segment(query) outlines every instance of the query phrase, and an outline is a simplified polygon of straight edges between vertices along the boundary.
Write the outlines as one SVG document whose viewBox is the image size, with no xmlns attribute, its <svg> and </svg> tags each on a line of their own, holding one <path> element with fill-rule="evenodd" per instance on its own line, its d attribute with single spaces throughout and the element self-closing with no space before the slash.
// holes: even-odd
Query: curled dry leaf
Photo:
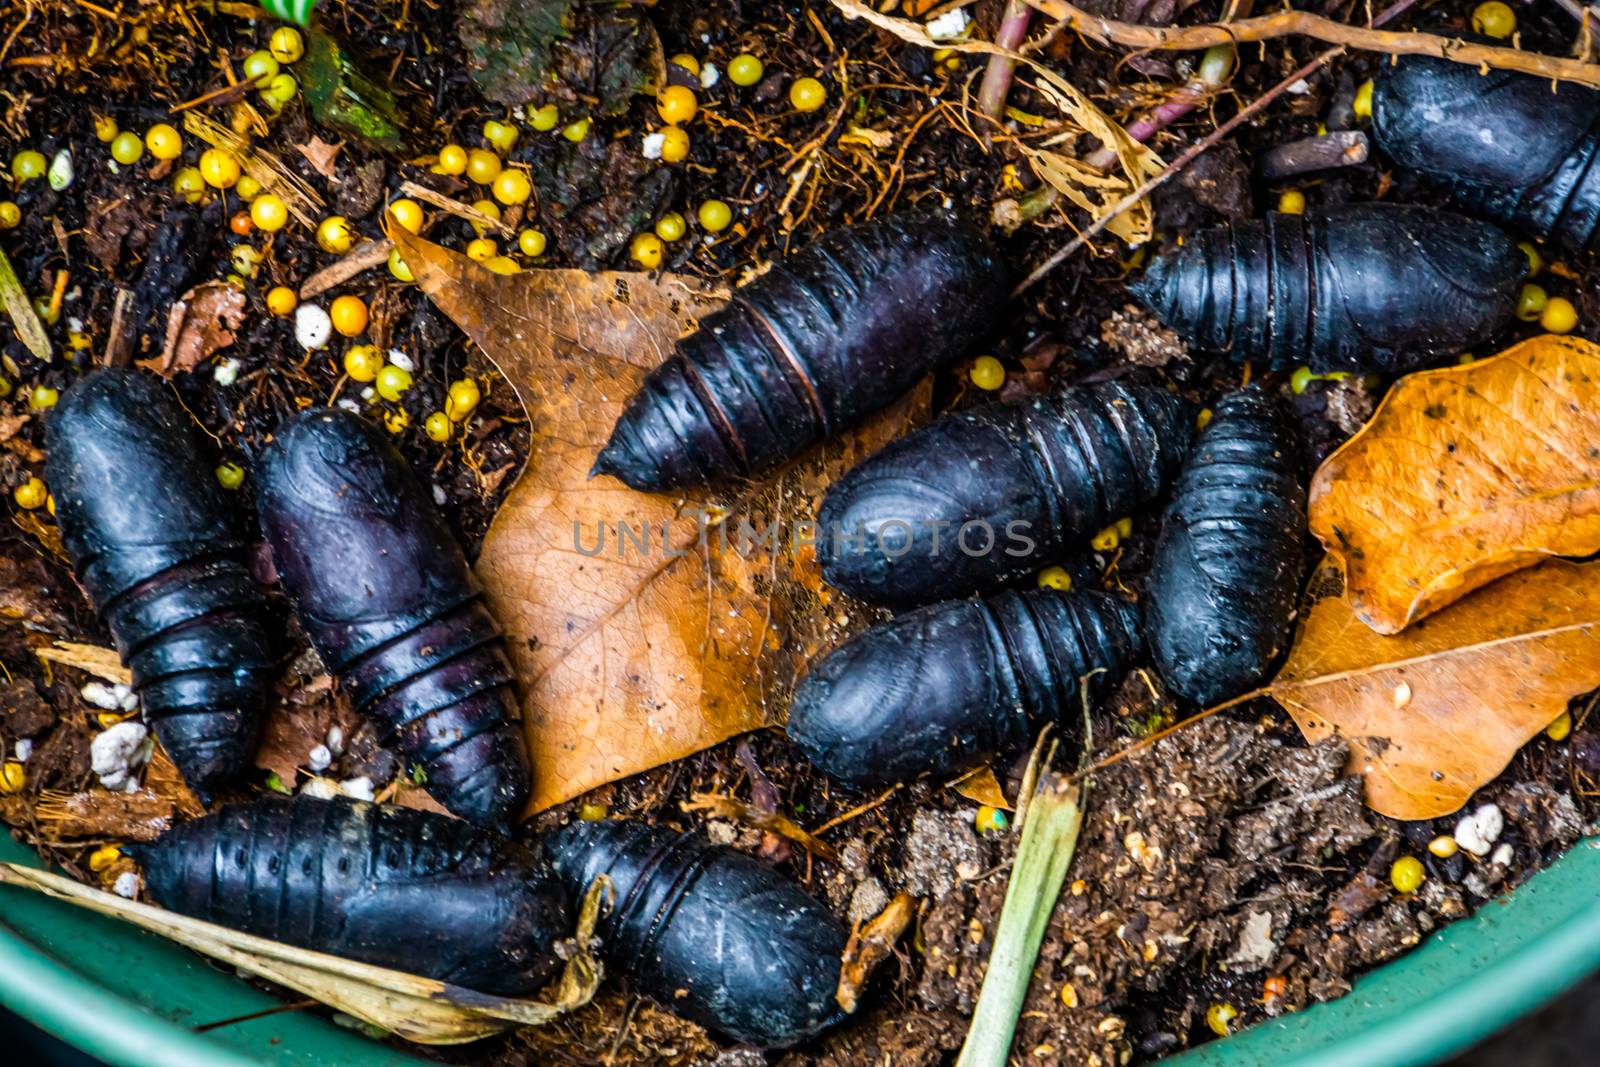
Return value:
<svg viewBox="0 0 1600 1067">
<path fill-rule="evenodd" d="M 694 753 L 739 733 L 780 722 L 793 677 L 817 654 L 870 621 L 864 610 L 833 595 L 822 583 L 807 532 L 821 494 L 837 473 L 904 428 L 912 412 L 926 408 L 926 389 L 892 408 L 863 429 L 813 451 L 747 496 L 732 499 L 699 491 L 676 497 L 638 493 L 609 478 L 590 479 L 590 470 L 623 407 L 649 370 L 671 353 L 678 337 L 726 298 L 689 279 L 666 274 L 535 270 L 505 277 L 394 226 L 392 234 L 423 291 L 493 359 L 517 391 L 528 413 L 531 436 L 528 464 L 490 527 L 476 569 L 503 629 L 525 690 L 523 710 L 534 773 L 533 810 L 541 810 L 603 784 Z M 775 543 L 761 541 L 776 523 Z"/>
<path fill-rule="evenodd" d="M 1043 149 L 1015 143 L 1040 179 L 1097 220 L 1146 180 L 1162 172 L 1164 164 L 1152 150 L 1132 138 L 1122 126 L 1104 114 L 1084 93 L 1051 69 L 1030 56 L 1018 54 L 983 40 L 934 41 L 921 24 L 880 13 L 858 0 L 833 0 L 834 5 L 848 18 L 861 19 L 905 41 L 929 49 L 1005 56 L 1029 67 L 1041 80 L 1033 86 L 1074 124 L 1116 155 L 1117 171 L 1104 172 L 1069 154 L 1048 150 L 1052 144 L 1076 138 L 1077 129 L 1049 141 Z M 1143 201 L 1114 219 L 1105 228 L 1116 237 L 1135 244 L 1150 240 L 1153 232 L 1150 204 Z"/>
<path fill-rule="evenodd" d="M 254 976 L 271 980 L 408 1040 L 424 1044 L 458 1044 L 476 1040 L 519 1026 L 542 1026 L 588 1002 L 601 979 L 600 966 L 586 951 L 598 916 L 600 898 L 609 887 L 603 875 L 585 896 L 574 940 L 575 948 L 559 979 L 552 1002 L 488 995 L 426 978 L 303 949 L 243 933 L 101 891 L 56 874 L 11 863 L 0 863 L 0 883 L 27 889 L 123 921 L 168 938 Z"/>
<path fill-rule="evenodd" d="M 246 298 L 241 290 L 223 281 L 213 281 L 197 286 L 175 303 L 170 310 L 164 347 L 161 356 L 138 361 L 138 365 L 168 378 L 178 373 L 191 371 L 211 356 L 233 344 L 246 314 Z"/>
<path fill-rule="evenodd" d="M 818 838 L 780 813 L 760 810 L 732 796 L 707 793 L 698 793 L 680 806 L 685 813 L 700 812 L 770 833 L 794 842 L 814 856 L 831 863 L 839 864 L 839 856 L 832 846 Z"/>
<path fill-rule="evenodd" d="M 837 1002 L 846 1013 L 853 1013 L 856 1009 L 861 991 L 876 968 L 887 957 L 915 914 L 915 899 L 902 889 L 879 914 L 853 930 L 842 957 L 841 976 L 835 996 Z"/>
<path fill-rule="evenodd" d="M 1600 566 L 1549 561 L 1484 587 L 1394 637 L 1374 633 L 1335 590 L 1338 573 L 1327 566 L 1312 581 L 1328 593 L 1312 605 L 1284 668 L 1268 688 L 1312 743 L 1337 733 L 1350 742 L 1350 772 L 1365 774 L 1367 803 L 1381 814 L 1400 819 L 1425 819 L 1450 814 L 1504 769 L 1518 749 L 1566 710 L 1570 698 L 1600 685 Z"/>
<path fill-rule="evenodd" d="M 1346 572 L 1347 595 L 1359 616 L 1380 633 L 1391 634 L 1495 579 L 1551 556 L 1583 556 L 1600 550 L 1600 347 L 1582 339 L 1547 335 L 1525 341 L 1488 360 L 1406 376 L 1391 390 L 1365 428 L 1325 461 L 1313 481 L 1309 498 L 1310 527 Z"/>
</svg>

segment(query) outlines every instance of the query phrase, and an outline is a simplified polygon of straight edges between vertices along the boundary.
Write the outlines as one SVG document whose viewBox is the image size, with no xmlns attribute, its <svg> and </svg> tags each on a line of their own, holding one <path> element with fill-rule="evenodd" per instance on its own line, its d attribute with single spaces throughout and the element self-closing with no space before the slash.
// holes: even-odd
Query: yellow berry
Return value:
<svg viewBox="0 0 1600 1067">
<path fill-rule="evenodd" d="M 206 185 L 200 171 L 195 167 L 186 167 L 177 171 L 173 180 L 173 191 L 178 197 L 191 204 L 196 203 L 204 197 Z"/>
<path fill-rule="evenodd" d="M 1099 531 L 1091 541 L 1091 546 L 1097 551 L 1111 551 L 1117 548 L 1121 541 L 1121 534 L 1115 523 Z"/>
<path fill-rule="evenodd" d="M 586 139 L 592 123 L 590 118 L 585 117 L 567 125 L 562 131 L 562 136 L 570 142 L 579 143 Z"/>
<path fill-rule="evenodd" d="M 1559 297 L 1549 298 L 1540 317 L 1540 322 L 1543 328 L 1550 333 L 1563 334 L 1570 332 L 1576 325 L 1578 320 L 1577 310 L 1569 300 Z"/>
<path fill-rule="evenodd" d="M 805 77 L 792 82 L 789 93 L 790 104 L 797 110 L 803 112 L 813 112 L 822 107 L 826 100 L 826 88 L 818 79 Z"/>
<path fill-rule="evenodd" d="M 657 110 L 664 122 L 674 125 L 690 121 L 697 113 L 698 105 L 694 92 L 685 86 L 677 85 L 667 85 L 657 96 Z"/>
<path fill-rule="evenodd" d="M 397 409 L 384 414 L 384 424 L 391 434 L 399 435 L 410 425 L 410 415 L 403 409 Z"/>
<path fill-rule="evenodd" d="M 714 199 L 703 202 L 697 211 L 697 215 L 700 226 L 709 232 L 720 232 L 726 229 L 732 223 L 732 209 L 726 202 Z"/>
<path fill-rule="evenodd" d="M 444 412 L 436 411 L 427 416 L 424 423 L 424 432 L 432 440 L 441 444 L 449 440 L 452 428 L 450 419 Z"/>
<path fill-rule="evenodd" d="M 1518 242 L 1518 247 L 1524 254 L 1528 263 L 1528 269 L 1527 276 L 1531 278 L 1537 276 L 1542 270 L 1544 262 L 1535 245 L 1529 241 Z"/>
<path fill-rule="evenodd" d="M 489 151 L 481 149 L 473 149 L 468 154 L 466 177 L 475 184 L 486 185 L 492 183 L 502 170 L 503 164 L 499 157 Z"/>
<path fill-rule="evenodd" d="M 20 208 L 13 200 L 0 201 L 0 230 L 7 230 L 12 229 L 19 225 L 22 217 Z"/>
<path fill-rule="evenodd" d="M 1425 868 L 1421 861 L 1412 856 L 1402 856 L 1395 860 L 1391 868 L 1390 875 L 1391 884 L 1399 893 L 1408 894 L 1415 892 L 1422 884 L 1426 876 Z"/>
<path fill-rule="evenodd" d="M 202 153 L 199 163 L 200 172 L 208 185 L 221 189 L 230 188 L 236 184 L 242 174 L 239 160 L 231 153 L 223 149 L 211 148 Z"/>
<path fill-rule="evenodd" d="M 444 146 L 440 149 L 435 170 L 446 175 L 457 176 L 466 173 L 469 157 L 466 149 L 459 145 L 451 143 Z"/>
<path fill-rule="evenodd" d="M 413 273 L 400 255 L 399 249 L 395 248 L 390 251 L 388 259 L 388 268 L 393 276 L 400 281 L 408 283 L 414 282 L 415 278 Z"/>
<path fill-rule="evenodd" d="M 268 81 L 280 73 L 280 65 L 268 50 L 257 50 L 245 58 L 242 68 L 245 79 L 258 84 Z"/>
<path fill-rule="evenodd" d="M 336 298 L 330 305 L 329 314 L 335 330 L 347 337 L 359 336 L 368 326 L 369 316 L 367 306 L 359 297 L 347 294 Z"/>
<path fill-rule="evenodd" d="M 687 222 L 682 214 L 675 212 L 668 212 L 657 221 L 654 227 L 655 234 L 663 241 L 672 242 L 680 239 L 687 233 Z"/>
<path fill-rule="evenodd" d="M 541 231 L 533 229 L 525 229 L 518 234 L 518 246 L 522 254 L 531 258 L 536 258 L 545 252 L 547 242 L 545 236 Z"/>
<path fill-rule="evenodd" d="M 481 401 L 481 392 L 476 381 L 469 378 L 459 380 L 451 384 L 448 390 L 445 411 L 446 416 L 452 421 L 461 422 L 468 419 Z"/>
<path fill-rule="evenodd" d="M 266 296 L 266 304 L 270 313 L 279 317 L 285 317 L 294 312 L 298 305 L 298 296 L 290 287 L 278 286 L 271 289 Z"/>
<path fill-rule="evenodd" d="M 1428 851 L 1433 855 L 1440 858 L 1448 858 L 1456 854 L 1459 848 L 1458 842 L 1453 836 L 1446 834 L 1433 838 L 1428 845 Z"/>
<path fill-rule="evenodd" d="M 1297 395 L 1303 394 L 1310 383 L 1319 377 L 1308 366 L 1302 365 L 1292 373 L 1290 381 L 1291 390 Z"/>
<path fill-rule="evenodd" d="M 985 804 L 977 809 L 974 820 L 976 829 L 980 834 L 1005 830 L 1009 824 L 1005 811 Z"/>
<path fill-rule="evenodd" d="M 1565 711 L 1544 730 L 1550 740 L 1557 742 L 1563 741 L 1570 735 L 1573 723 L 1570 713 Z"/>
<path fill-rule="evenodd" d="M 1006 377 L 1005 366 L 993 356 L 986 355 L 976 358 L 969 372 L 969 378 L 976 387 L 988 391 L 998 390 L 1004 384 Z"/>
<path fill-rule="evenodd" d="M 18 183 L 23 183 L 43 177 L 49 167 L 43 153 L 33 150 L 21 150 L 14 155 L 11 162 L 11 174 Z"/>
<path fill-rule="evenodd" d="M 275 194 L 263 193 L 250 203 L 250 217 L 255 226 L 266 233 L 277 232 L 285 226 L 288 220 L 288 210 L 283 200 Z"/>
<path fill-rule="evenodd" d="M 122 851 L 116 845 L 106 845 L 94 850 L 88 858 L 88 865 L 91 871 L 98 873 L 105 871 L 118 861 L 123 855 Z"/>
<path fill-rule="evenodd" d="M 343 360 L 344 373 L 356 382 L 367 383 L 374 381 L 385 363 L 374 345 L 366 344 L 353 346 L 345 354 Z"/>
<path fill-rule="evenodd" d="M 376 375 L 375 388 L 382 398 L 391 402 L 399 400 L 402 394 L 412 386 L 413 380 L 411 373 L 393 363 L 383 365 Z"/>
<path fill-rule="evenodd" d="M 271 54 L 280 64 L 288 64 L 298 62 L 304 55 L 304 43 L 302 35 L 296 28 L 285 26 L 275 30 L 269 39 L 268 47 Z"/>
<path fill-rule="evenodd" d="M 1515 31 L 1516 19 L 1514 11 L 1506 4 L 1497 0 L 1489 0 L 1480 4 L 1472 11 L 1472 26 L 1475 32 L 1494 38 L 1507 38 Z"/>
<path fill-rule="evenodd" d="M 424 211 L 416 201 L 408 198 L 399 198 L 389 204 L 388 209 L 400 226 L 409 232 L 414 234 L 419 233 L 425 219 Z"/>
<path fill-rule="evenodd" d="M 228 490 L 236 490 L 243 484 L 245 477 L 245 470 L 239 465 L 229 461 L 218 466 L 215 471 L 216 479 L 221 487 Z"/>
<path fill-rule="evenodd" d="M 529 199 L 532 190 L 531 183 L 526 173 L 519 169 L 505 169 L 493 180 L 492 191 L 495 199 L 508 207 L 524 203 Z"/>
<path fill-rule="evenodd" d="M 1540 319 L 1548 303 L 1548 296 L 1543 287 L 1533 283 L 1525 283 L 1521 288 L 1515 312 L 1518 318 L 1528 322 Z"/>
<path fill-rule="evenodd" d="M 641 233 L 634 237 L 630 246 L 630 257 L 644 269 L 651 270 L 658 268 L 662 263 L 664 248 L 662 240 L 653 233 Z"/>
<path fill-rule="evenodd" d="M 512 275 L 520 273 L 522 268 L 515 260 L 503 255 L 497 255 L 485 261 L 483 265 L 492 272 L 503 275 Z"/>
<path fill-rule="evenodd" d="M 37 385 L 30 392 L 28 396 L 28 407 L 36 412 L 55 407 L 59 399 L 59 391 L 55 388 L 43 385 Z"/>
<path fill-rule="evenodd" d="M 529 117 L 529 122 L 533 129 L 540 132 L 548 132 L 555 129 L 561 119 L 558 107 L 554 104 L 547 104 L 535 110 Z"/>
<path fill-rule="evenodd" d="M 110 145 L 110 154 L 117 163 L 124 165 L 132 165 L 137 163 L 145 153 L 145 143 L 134 133 L 127 131 L 123 131 L 114 138 Z"/>
<path fill-rule="evenodd" d="M 581 821 L 594 822 L 604 820 L 609 812 L 607 805 L 597 802 L 587 801 L 581 804 L 578 815 Z"/>
<path fill-rule="evenodd" d="M 502 155 L 508 154 L 515 148 L 519 135 L 516 125 L 495 120 L 487 120 L 483 127 L 483 135 L 485 139 L 494 150 Z"/>
<path fill-rule="evenodd" d="M 103 143 L 109 144 L 117 135 L 121 131 L 115 119 L 108 115 L 100 115 L 94 119 L 94 128 L 97 139 Z"/>
<path fill-rule="evenodd" d="M 499 254 L 498 244 L 492 238 L 480 237 L 468 243 L 465 249 L 465 255 L 477 262 L 483 263 Z"/>
<path fill-rule="evenodd" d="M 1133 520 L 1131 516 L 1126 516 L 1116 521 L 1115 526 L 1120 536 L 1124 539 L 1131 537 L 1133 530 Z"/>
<path fill-rule="evenodd" d="M 686 131 L 676 126 L 669 126 L 661 129 L 662 142 L 660 150 L 660 160 L 669 163 L 679 163 L 688 156 L 690 148 L 690 138 Z"/>
<path fill-rule="evenodd" d="M 20 793 L 26 785 L 27 778 L 24 766 L 20 761 L 6 761 L 0 768 L 0 792 L 10 795 Z"/>
<path fill-rule="evenodd" d="M 234 187 L 234 193 L 246 202 L 252 202 L 263 190 L 260 182 L 248 174 L 242 174 Z"/>
<path fill-rule="evenodd" d="M 287 73 L 281 73 L 271 78 L 268 82 L 260 91 L 260 95 L 270 104 L 280 107 L 289 103 L 298 95 L 299 89 L 298 83 L 293 76 Z"/>
<path fill-rule="evenodd" d="M 1370 79 L 1361 84 L 1357 91 L 1352 104 L 1352 109 L 1357 118 L 1370 119 L 1372 112 L 1373 83 Z"/>
<path fill-rule="evenodd" d="M 354 236 L 348 220 L 344 216 L 334 215 L 321 220 L 316 233 L 316 242 L 324 251 L 335 254 L 343 254 L 352 247 Z"/>
<path fill-rule="evenodd" d="M 30 478 L 15 489 L 13 493 L 14 500 L 19 507 L 28 510 L 34 510 L 45 504 L 48 491 L 44 482 L 35 476 Z"/>
<path fill-rule="evenodd" d="M 145 143 L 150 153 L 155 159 L 164 161 L 174 159 L 181 155 L 183 148 L 182 136 L 177 129 L 169 124 L 159 123 L 149 128 L 145 135 Z"/>
<path fill-rule="evenodd" d="M 681 53 L 671 57 L 670 62 L 688 71 L 698 77 L 701 71 L 700 64 L 695 56 L 685 53 Z"/>
<path fill-rule="evenodd" d="M 1280 196 L 1278 207 L 1279 214 L 1304 214 L 1306 207 L 1306 199 L 1304 193 L 1299 190 L 1292 189 L 1284 191 Z"/>
<path fill-rule="evenodd" d="M 728 76 L 733 83 L 742 87 L 751 86 L 759 82 L 764 73 L 764 63 L 757 57 L 748 53 L 740 53 L 729 62 L 727 69 Z"/>
<path fill-rule="evenodd" d="M 503 217 L 500 207 L 495 201 L 488 199 L 481 199 L 473 203 L 473 208 L 481 214 L 493 220 L 498 221 Z M 481 237 L 488 231 L 489 227 L 481 223 L 473 222 L 472 227 L 477 234 Z"/>
<path fill-rule="evenodd" d="M 1069 573 L 1061 566 L 1050 566 L 1040 571 L 1036 580 L 1039 588 L 1046 588 L 1061 591 L 1069 591 L 1072 587 L 1072 579 Z"/>
<path fill-rule="evenodd" d="M 1228 1003 L 1214 1003 L 1207 1010 L 1205 1016 L 1207 1025 L 1218 1037 L 1224 1037 L 1228 1035 L 1231 1023 L 1237 1018 L 1238 1012 L 1234 1006 Z"/>
</svg>

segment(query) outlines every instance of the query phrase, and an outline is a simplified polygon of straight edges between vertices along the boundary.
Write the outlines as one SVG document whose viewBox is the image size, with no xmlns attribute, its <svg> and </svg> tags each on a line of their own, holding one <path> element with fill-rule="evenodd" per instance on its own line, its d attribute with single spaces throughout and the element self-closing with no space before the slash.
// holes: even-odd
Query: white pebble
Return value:
<svg viewBox="0 0 1600 1067">
<path fill-rule="evenodd" d="M 134 722 L 122 722 L 114 725 L 97 735 L 91 742 L 91 768 L 107 789 L 123 789 L 138 767 L 149 757 L 152 746 L 148 743 L 148 730 L 144 725 Z"/>
<path fill-rule="evenodd" d="M 118 703 L 119 710 L 130 712 L 138 709 L 139 705 L 139 695 L 131 690 L 121 694 Z"/>
<path fill-rule="evenodd" d="M 707 90 L 711 89 L 719 83 L 721 75 L 717 67 L 713 64 L 708 62 L 702 66 L 700 77 L 702 88 Z"/>
<path fill-rule="evenodd" d="M 432 492 L 436 505 L 442 507 L 448 502 L 448 497 L 444 489 L 435 482 L 432 486 Z"/>
<path fill-rule="evenodd" d="M 340 783 L 340 790 L 347 796 L 359 800 L 372 801 L 374 797 L 374 788 L 369 776 L 360 776 L 345 780 Z"/>
<path fill-rule="evenodd" d="M 963 9 L 956 8 L 927 22 L 926 29 L 929 37 L 935 40 L 948 40 L 958 37 L 965 31 L 970 19 Z"/>
<path fill-rule="evenodd" d="M 388 353 L 388 362 L 393 365 L 409 373 L 414 372 L 416 368 L 412 359 L 399 349 L 390 349 Z"/>
<path fill-rule="evenodd" d="M 331 766 L 333 759 L 333 755 L 329 747 L 323 743 L 311 748 L 307 758 L 307 765 L 314 772 L 319 772 Z"/>
<path fill-rule="evenodd" d="M 1508 843 L 1502 843 L 1495 848 L 1490 860 L 1492 864 L 1503 866 L 1509 866 L 1514 858 L 1514 848 Z"/>
<path fill-rule="evenodd" d="M 1458 822 L 1454 835 L 1461 848 L 1478 857 L 1487 855 L 1503 830 L 1504 824 L 1503 814 L 1496 804 L 1487 804 L 1478 808 Z"/>
<path fill-rule="evenodd" d="M 324 799 L 331 799 L 340 795 L 341 791 L 338 783 L 331 779 L 320 777 L 311 777 L 300 787 L 299 794 Z"/>
<path fill-rule="evenodd" d="M 72 185 L 75 177 L 75 171 L 70 150 L 62 149 L 56 154 L 49 167 L 47 174 L 47 181 L 52 190 L 59 192 L 63 191 Z"/>
<path fill-rule="evenodd" d="M 119 875 L 113 883 L 112 890 L 117 895 L 129 900 L 137 898 L 139 887 L 139 877 L 135 872 L 127 871 Z"/>
<path fill-rule="evenodd" d="M 1289 85 L 1286 91 L 1290 94 L 1295 95 L 1307 95 L 1310 91 L 1310 85 L 1306 79 L 1300 79 Z"/>
<path fill-rule="evenodd" d="M 97 681 L 92 681 L 83 685 L 80 691 L 81 695 L 85 701 L 94 706 L 106 710 L 114 710 L 119 707 L 120 699 L 111 687 Z"/>
<path fill-rule="evenodd" d="M 369 385 L 363 388 L 359 394 L 362 399 L 370 403 L 376 399 L 377 395 L 375 387 Z"/>
<path fill-rule="evenodd" d="M 361 406 L 357 401 L 347 398 L 340 398 L 337 403 L 338 407 L 349 412 L 358 414 L 362 411 Z"/>
<path fill-rule="evenodd" d="M 343 744 L 344 736 L 342 728 L 337 725 L 333 725 L 329 728 L 325 737 L 325 743 L 331 753 L 337 756 L 344 754 Z"/>
<path fill-rule="evenodd" d="M 315 304 L 305 302 L 297 308 L 295 314 L 295 332 L 298 343 L 306 350 L 315 350 L 323 348 L 331 338 L 333 330 L 331 319 L 327 311 Z"/>
<path fill-rule="evenodd" d="M 664 134 L 657 132 L 645 134 L 642 144 L 642 154 L 645 159 L 652 160 L 660 160 L 664 143 Z"/>
<path fill-rule="evenodd" d="M 233 385 L 237 379 L 240 368 L 239 360 L 230 358 L 223 361 L 216 365 L 213 372 L 214 381 L 217 385 L 225 387 Z"/>
<path fill-rule="evenodd" d="M 26 762 L 32 754 L 34 743 L 31 739 L 20 739 L 15 744 L 15 757 L 18 762 Z"/>
</svg>

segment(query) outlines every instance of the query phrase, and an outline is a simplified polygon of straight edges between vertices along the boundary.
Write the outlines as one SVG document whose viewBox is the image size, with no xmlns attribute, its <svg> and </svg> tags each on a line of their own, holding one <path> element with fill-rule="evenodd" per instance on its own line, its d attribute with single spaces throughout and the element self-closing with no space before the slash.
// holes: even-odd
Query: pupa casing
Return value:
<svg viewBox="0 0 1600 1067">
<path fill-rule="evenodd" d="M 945 416 L 889 444 L 845 474 L 828 491 L 818 514 L 817 553 L 825 578 L 836 587 L 871 603 L 903 608 L 994 589 L 1050 565 L 1103 529 L 1158 497 L 1180 464 L 1193 432 L 1194 409 L 1179 396 L 1150 383 L 1116 380 L 1017 402 L 991 404 Z"/>
<path fill-rule="evenodd" d="M 265 796 L 179 825 L 153 843 L 131 846 L 152 898 L 172 911 L 296 946 L 446 981 L 479 992 L 509 995 L 530 994 L 545 985 L 561 966 L 553 945 L 573 931 L 567 897 L 539 850 L 442 814 L 335 798 Z"/>
<path fill-rule="evenodd" d="M 988 600 L 950 601 L 906 613 L 857 635 L 824 657 L 795 688 L 786 732 L 814 765 L 836 780 L 860 787 L 902 782 L 925 775 L 953 775 L 1005 754 L 1025 750 L 1044 723 L 1056 723 L 1070 737 L 1081 733 L 1081 682 L 1087 678 L 1091 693 L 1102 693 L 1117 684 L 1140 646 L 1138 610 L 1106 593 L 1041 590 L 1003 593 Z"/>
<path fill-rule="evenodd" d="M 381 740 L 421 767 L 426 790 L 450 811 L 480 825 L 497 826 L 517 816 L 530 792 L 529 769 L 512 669 L 478 583 L 443 518 L 386 436 L 366 420 L 337 409 L 308 411 L 287 422 L 263 451 L 258 467 L 259 512 L 282 584 L 321 659 L 349 691 L 354 707 L 377 722 Z"/>
<path fill-rule="evenodd" d="M 835 1000 L 847 930 L 837 917 L 790 878 L 744 854 L 706 842 L 703 838 L 627 820 L 575 822 L 546 838 L 546 851 L 568 893 L 581 896 L 601 873 L 612 878 L 614 905 L 602 919 L 599 930 L 607 965 L 628 977 L 635 988 L 670 1010 L 729 1037 L 763 1047 L 786 1047 L 815 1036 L 844 1017 Z"/>
<path fill-rule="evenodd" d="M 1157 259 L 1130 290 L 1193 348 L 1275 368 L 1353 369 L 1372 372 L 1406 372 L 1489 341 L 1513 316 L 1527 262 L 1508 236 L 1493 224 L 1430 208 L 1369 202 L 1306 215 L 1271 213 L 1265 219 L 1234 222 L 1196 234 L 1181 247 Z"/>
<path fill-rule="evenodd" d="M 1476 67 L 1427 56 L 1405 56 L 1381 65 L 1373 89 L 1372 128 L 1379 147 L 1394 161 L 1448 188 L 1456 202 L 1469 211 L 1498 221 L 1523 234 L 1550 238 L 1567 253 L 1592 253 L 1600 228 L 1600 169 L 1595 166 L 1600 147 L 1600 94 L 1587 87 L 1507 70 L 1481 71 Z"/>
<path fill-rule="evenodd" d="M 642 491 L 665 491 L 759 472 L 798 454 L 808 446 L 855 425 L 904 394 L 931 369 L 966 352 L 997 323 L 1006 298 L 1007 273 L 996 251 L 977 230 L 940 218 L 898 216 L 831 231 L 738 290 L 726 307 L 708 316 L 645 381 L 621 415 L 594 468 Z"/>
<path fill-rule="evenodd" d="M 1306 497 L 1300 478 L 1300 441 L 1289 414 L 1280 403 L 1253 387 L 1231 393 L 1216 406 L 1179 475 L 1157 541 L 1143 599 L 1147 640 L 1153 660 L 1170 691 L 1198 704 L 1209 705 L 1245 692 L 1262 682 L 1289 642 L 1305 559 Z"/>
<path fill-rule="evenodd" d="M 109 628 L 159 740 L 191 787 L 204 796 L 250 768 L 276 662 L 264 593 L 248 574 L 246 543 L 227 504 L 193 422 L 158 378 L 141 370 L 94 369 L 68 390 L 47 422 L 47 480 L 53 492 L 62 539 L 80 581 Z"/>
</svg>

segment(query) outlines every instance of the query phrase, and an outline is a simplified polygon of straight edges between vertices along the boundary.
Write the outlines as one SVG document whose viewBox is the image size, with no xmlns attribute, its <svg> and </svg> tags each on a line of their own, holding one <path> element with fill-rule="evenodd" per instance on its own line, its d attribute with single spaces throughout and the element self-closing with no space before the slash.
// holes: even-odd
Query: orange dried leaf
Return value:
<svg viewBox="0 0 1600 1067">
<path fill-rule="evenodd" d="M 781 722 L 790 682 L 810 659 L 864 623 L 864 612 L 827 592 L 813 560 L 792 535 L 811 519 L 822 491 L 838 472 L 902 428 L 925 392 L 887 412 L 868 428 L 808 454 L 759 491 L 739 500 L 699 491 L 676 496 L 643 494 L 589 472 L 620 412 L 648 371 L 671 353 L 677 339 L 726 298 L 691 279 L 665 274 L 536 270 L 506 277 L 393 226 L 392 236 L 423 291 L 485 351 L 514 386 L 528 413 L 531 433 L 528 464 L 490 527 L 477 567 L 525 688 L 523 711 L 534 771 L 532 810 L 541 810 L 603 784 L 694 753 L 739 733 Z M 740 531 L 763 534 L 774 519 L 781 525 L 776 551 L 752 550 Z"/>
<path fill-rule="evenodd" d="M 1392 389 L 1366 427 L 1324 462 L 1310 487 L 1309 526 L 1345 570 L 1348 596 L 1362 620 L 1381 633 L 1392 634 L 1493 580 L 1550 556 L 1584 556 L 1600 550 L 1600 359 L 1600 347 L 1576 337 L 1542 336 L 1525 341 L 1488 360 L 1407 376 Z"/>
<path fill-rule="evenodd" d="M 916 911 L 915 899 L 908 893 L 901 890 L 880 913 L 853 930 L 842 957 L 841 976 L 835 995 L 836 1001 L 846 1013 L 855 1013 L 860 994 L 874 970 L 892 951 L 895 944 L 909 924 Z"/>
<path fill-rule="evenodd" d="M 1550 560 L 1485 587 L 1394 637 L 1381 635 L 1362 623 L 1346 600 L 1334 594 L 1318 600 L 1307 615 L 1286 666 L 1268 688 L 1313 744 L 1336 733 L 1350 740 L 1350 772 L 1365 774 L 1367 803 L 1381 814 L 1400 819 L 1425 819 L 1450 814 L 1504 769 L 1518 749 L 1566 710 L 1570 698 L 1600 685 L 1600 563 L 1586 566 Z"/>
</svg>

